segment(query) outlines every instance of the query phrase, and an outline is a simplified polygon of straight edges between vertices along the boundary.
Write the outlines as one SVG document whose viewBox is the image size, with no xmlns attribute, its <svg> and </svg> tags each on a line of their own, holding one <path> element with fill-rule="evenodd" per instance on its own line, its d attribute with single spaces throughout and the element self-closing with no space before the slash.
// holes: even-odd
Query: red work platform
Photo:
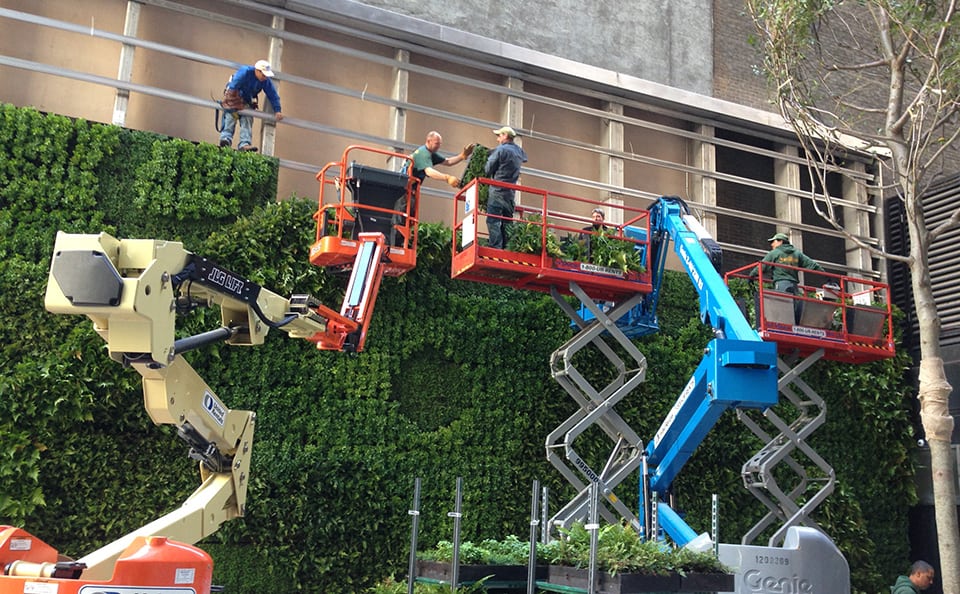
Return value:
<svg viewBox="0 0 960 594">
<path fill-rule="evenodd" d="M 653 290 L 649 261 L 649 220 L 647 211 L 550 192 L 546 190 L 498 182 L 483 177 L 470 181 L 455 197 L 452 268 L 451 277 L 460 279 L 549 293 L 553 288 L 562 294 L 570 294 L 569 285 L 572 280 L 594 300 L 621 301 L 638 293 L 649 293 Z M 485 212 L 481 192 L 485 187 L 497 186 L 516 190 L 519 219 L 511 219 L 512 235 L 523 234 L 525 252 L 492 248 L 487 245 L 486 221 L 495 217 Z M 588 246 L 611 245 L 613 241 L 627 253 L 634 252 L 631 262 L 594 261 Z M 590 230 L 591 211 L 599 207 L 606 213 L 603 231 Z"/>
<path fill-rule="evenodd" d="M 888 285 L 866 279 L 811 270 L 801 271 L 808 277 L 824 281 L 821 286 L 799 283 L 797 295 L 776 291 L 770 286 L 774 268 L 801 269 L 772 263 L 755 263 L 730 272 L 725 276 L 728 286 L 734 278 L 754 283 L 753 303 L 748 305 L 749 315 L 762 339 L 777 342 L 780 355 L 793 354 L 805 356 L 824 348 L 824 359 L 856 363 L 862 363 L 893 357 L 895 353 Z"/>
<path fill-rule="evenodd" d="M 340 161 L 328 163 L 317 175 L 320 186 L 317 210 L 314 215 L 317 225 L 315 241 L 310 250 L 309 261 L 318 266 L 350 271 L 362 243 L 358 238 L 361 233 L 381 233 L 386 239 L 386 260 L 382 273 L 388 276 L 399 276 L 416 267 L 418 216 L 420 183 L 418 179 L 410 175 L 391 170 L 377 168 L 361 163 L 358 159 L 394 160 L 411 162 L 411 158 L 401 154 L 370 147 L 351 145 L 342 154 Z"/>
</svg>

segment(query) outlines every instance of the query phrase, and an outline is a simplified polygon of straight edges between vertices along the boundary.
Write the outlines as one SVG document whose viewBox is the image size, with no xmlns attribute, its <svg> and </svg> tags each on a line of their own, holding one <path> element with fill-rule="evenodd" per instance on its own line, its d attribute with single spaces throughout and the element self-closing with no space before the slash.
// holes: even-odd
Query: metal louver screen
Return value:
<svg viewBox="0 0 960 594">
<path fill-rule="evenodd" d="M 960 239 L 960 227 L 942 235 L 930 249 L 928 256 L 934 295 L 941 323 L 941 346 L 960 345 L 960 261 L 957 254 L 957 246 Z M 960 175 L 955 175 L 941 181 L 930 188 L 924 196 L 923 201 L 927 227 L 932 229 L 947 220 L 960 202 Z M 912 351 L 917 348 L 918 329 L 913 310 L 912 290 L 909 270 L 905 264 L 890 262 L 888 266 L 888 276 L 894 303 L 907 313 L 905 346 Z M 903 205 L 898 198 L 887 199 L 887 247 L 890 252 L 907 256 L 909 249 L 909 240 Z"/>
</svg>

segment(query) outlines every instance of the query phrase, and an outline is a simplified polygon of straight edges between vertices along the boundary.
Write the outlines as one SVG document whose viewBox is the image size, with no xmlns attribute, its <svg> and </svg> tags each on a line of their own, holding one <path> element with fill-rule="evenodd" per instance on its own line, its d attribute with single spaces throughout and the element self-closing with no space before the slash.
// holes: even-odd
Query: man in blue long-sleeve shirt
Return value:
<svg viewBox="0 0 960 594">
<path fill-rule="evenodd" d="M 275 112 L 275 117 L 278 122 L 283 119 L 281 104 L 276 88 L 271 80 L 274 76 L 270 63 L 265 60 L 259 60 L 252 66 L 243 66 L 236 71 L 228 83 L 224 94 L 222 124 L 219 145 L 224 148 L 232 145 L 237 119 L 240 123 L 240 137 L 238 149 L 242 151 L 254 151 L 258 149 L 252 145 L 253 116 L 237 114 L 240 109 L 256 109 L 258 96 L 262 90 Z"/>
<path fill-rule="evenodd" d="M 516 185 L 520 174 L 521 164 L 527 162 L 528 158 L 524 150 L 513 142 L 517 133 L 508 125 L 492 132 L 497 135 L 499 146 L 490 152 L 485 168 L 485 176 L 494 180 Z M 515 208 L 515 189 L 490 185 L 488 192 L 487 209 L 488 247 L 505 249 L 509 238 L 509 231 Z"/>
</svg>

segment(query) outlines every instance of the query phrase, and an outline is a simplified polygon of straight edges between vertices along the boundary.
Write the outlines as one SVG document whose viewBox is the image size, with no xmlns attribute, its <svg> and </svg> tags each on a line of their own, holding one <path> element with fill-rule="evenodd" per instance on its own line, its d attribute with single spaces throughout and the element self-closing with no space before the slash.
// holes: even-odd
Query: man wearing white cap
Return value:
<svg viewBox="0 0 960 594">
<path fill-rule="evenodd" d="M 257 109 L 258 97 L 261 91 L 264 92 L 274 110 L 276 121 L 283 120 L 280 98 L 272 81 L 274 73 L 269 62 L 265 60 L 259 60 L 253 66 L 245 65 L 238 69 L 227 84 L 221 104 L 224 109 L 219 143 L 220 147 L 228 147 L 232 145 L 237 119 L 240 123 L 240 137 L 238 149 L 242 151 L 254 151 L 258 149 L 252 145 L 252 136 L 253 116 L 237 114 L 240 109 Z"/>
<path fill-rule="evenodd" d="M 485 168 L 485 177 L 515 185 L 519 177 L 522 163 L 527 162 L 527 156 L 524 150 L 513 142 L 517 133 L 508 125 L 492 131 L 497 135 L 499 145 L 489 154 Z M 507 244 L 511 222 L 514 215 L 515 201 L 515 189 L 491 185 L 489 189 L 487 208 L 488 247 L 504 249 Z"/>
</svg>

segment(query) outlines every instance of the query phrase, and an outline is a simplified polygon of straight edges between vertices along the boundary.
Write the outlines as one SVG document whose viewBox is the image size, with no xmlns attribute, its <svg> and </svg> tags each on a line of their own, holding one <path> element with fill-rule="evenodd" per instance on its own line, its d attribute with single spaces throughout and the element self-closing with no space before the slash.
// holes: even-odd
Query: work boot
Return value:
<svg viewBox="0 0 960 594">
<path fill-rule="evenodd" d="M 231 145 L 231 141 L 223 139 L 219 141 L 219 146 L 222 147 L 230 147 Z"/>
<path fill-rule="evenodd" d="M 257 152 L 258 148 L 252 145 L 247 144 L 249 145 L 245 145 L 238 147 L 238 150 L 246 152 Z"/>
</svg>

